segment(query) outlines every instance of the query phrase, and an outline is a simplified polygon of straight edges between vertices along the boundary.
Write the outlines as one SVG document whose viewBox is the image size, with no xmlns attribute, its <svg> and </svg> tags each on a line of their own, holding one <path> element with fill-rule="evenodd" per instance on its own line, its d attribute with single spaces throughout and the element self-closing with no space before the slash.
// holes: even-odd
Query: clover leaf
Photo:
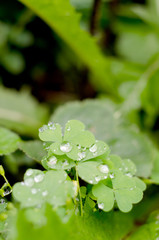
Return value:
<svg viewBox="0 0 159 240">
<path fill-rule="evenodd" d="M 132 204 L 138 203 L 142 198 L 143 196 L 143 191 L 145 190 L 146 186 L 143 182 L 136 177 L 131 177 L 123 174 L 123 173 L 119 171 L 114 174 L 115 175 L 110 175 L 111 183 L 112 184 L 110 187 L 110 183 L 106 181 L 99 182 L 98 184 L 93 186 L 92 191 L 93 195 L 97 198 L 98 207 L 106 212 L 111 210 L 113 207 L 115 202 L 116 202 L 119 209 L 123 212 L 129 212 L 132 208 Z"/>
<path fill-rule="evenodd" d="M 87 162 L 82 162 L 77 166 L 77 170 L 80 177 L 82 179 L 87 182 L 91 184 L 96 184 L 100 181 L 105 179 L 108 178 L 109 168 L 109 166 L 101 162 L 93 161 L 85 161 Z"/>
<path fill-rule="evenodd" d="M 48 145 L 46 149 L 48 149 L 48 154 L 50 155 L 51 153 L 59 156 L 66 155 L 67 157 L 76 161 L 83 161 L 94 158 L 98 156 L 102 155 L 107 152 L 109 152 L 109 148 L 106 143 L 105 143 L 101 141 L 95 141 L 95 138 L 93 134 L 85 129 L 85 127 L 83 123 L 79 121 L 75 120 L 71 120 L 67 122 L 65 128 L 64 135 L 62 138 L 62 130 L 60 125 L 49 122 L 48 125 L 44 125 L 43 127 L 39 129 L 39 136 L 42 141 L 44 141 L 48 142 Z"/>
<path fill-rule="evenodd" d="M 61 170 L 57 171 L 47 171 L 46 173 L 42 171 L 38 170 L 28 169 L 25 174 L 24 177 L 24 182 L 18 183 L 15 184 L 13 188 L 13 195 L 17 201 L 18 200 L 21 203 L 22 207 L 38 207 L 42 204 L 46 202 L 49 203 L 55 207 L 63 206 L 66 205 L 66 201 L 75 196 L 74 190 L 75 192 L 73 183 L 69 180 L 67 175 L 65 171 Z"/>
<path fill-rule="evenodd" d="M 62 157 L 64 156 L 58 156 L 58 158 L 53 154 L 47 156 L 42 159 L 42 164 L 45 169 L 49 170 L 53 169 L 58 170 L 62 169 L 65 170 L 69 169 L 75 166 L 75 162 L 67 157 L 68 156 Z"/>
</svg>

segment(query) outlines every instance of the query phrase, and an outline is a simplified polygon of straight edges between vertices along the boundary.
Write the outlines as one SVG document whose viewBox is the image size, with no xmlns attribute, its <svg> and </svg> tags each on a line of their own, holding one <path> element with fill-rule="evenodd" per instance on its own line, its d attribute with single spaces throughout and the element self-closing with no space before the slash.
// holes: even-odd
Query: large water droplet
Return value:
<svg viewBox="0 0 159 240">
<path fill-rule="evenodd" d="M 33 174 L 33 170 L 32 169 L 28 169 L 26 173 L 27 176 L 31 176 Z"/>
<path fill-rule="evenodd" d="M 72 149 L 72 145 L 71 147 L 70 143 L 63 143 L 60 145 L 60 149 L 62 152 L 66 152 L 66 153 L 71 151 Z"/>
<path fill-rule="evenodd" d="M 52 156 L 52 157 L 48 159 L 47 164 L 48 167 L 50 168 L 54 168 L 57 162 L 57 158 L 54 156 Z"/>
<path fill-rule="evenodd" d="M 94 153 L 95 152 L 97 151 L 97 145 L 95 143 L 93 146 L 89 148 L 90 152 Z"/>
<path fill-rule="evenodd" d="M 79 152 L 78 155 L 79 159 L 77 160 L 81 160 L 85 158 L 86 154 L 85 152 Z"/>
<path fill-rule="evenodd" d="M 31 189 L 31 193 L 34 194 L 38 193 L 37 192 L 37 190 L 38 189 L 35 188 Z"/>
<path fill-rule="evenodd" d="M 26 178 L 24 182 L 25 184 L 25 185 L 30 187 L 33 186 L 34 182 L 35 181 L 31 178 L 27 178 L 27 180 Z"/>
<path fill-rule="evenodd" d="M 99 168 L 100 172 L 104 173 L 108 173 L 109 171 L 109 169 L 107 165 L 100 165 Z"/>
<path fill-rule="evenodd" d="M 40 182 L 44 179 L 44 175 L 43 174 L 39 174 L 34 177 L 34 181 L 37 183 Z"/>
<path fill-rule="evenodd" d="M 98 206 L 99 209 L 104 209 L 104 203 L 99 203 Z"/>
<path fill-rule="evenodd" d="M 3 189 L 3 194 L 2 192 L 3 195 L 2 196 L 4 197 L 10 194 L 12 191 L 11 187 L 7 184 L 9 183 L 5 183 L 3 186 L 2 191 Z"/>
</svg>

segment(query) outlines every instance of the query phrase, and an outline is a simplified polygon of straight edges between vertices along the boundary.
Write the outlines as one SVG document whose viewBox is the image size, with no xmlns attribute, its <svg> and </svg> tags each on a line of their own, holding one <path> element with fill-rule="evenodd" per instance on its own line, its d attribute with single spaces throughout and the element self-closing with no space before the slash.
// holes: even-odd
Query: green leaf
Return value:
<svg viewBox="0 0 159 240">
<path fill-rule="evenodd" d="M 150 176 L 153 162 L 153 155 L 154 147 L 145 135 L 141 133 L 136 129 L 131 127 L 131 123 L 125 120 L 121 120 L 122 113 L 119 108 L 119 106 L 107 100 L 85 100 L 87 101 L 80 102 L 68 103 L 63 106 L 58 108 L 52 116 L 51 120 L 58 122 L 63 126 L 70 119 L 77 119 L 83 122 L 86 126 L 86 128 L 94 133 L 95 137 L 102 140 L 111 146 L 111 153 L 116 154 L 120 156 L 125 159 L 131 159 L 135 164 L 137 168 L 137 175 L 145 178 Z"/>
<path fill-rule="evenodd" d="M 48 125 L 44 125 L 43 127 L 39 129 L 39 138 L 43 141 L 50 141 L 55 142 L 53 141 L 61 142 L 62 140 L 62 130 L 60 125 L 56 123 L 55 124 L 50 122 L 49 121 Z"/>
<path fill-rule="evenodd" d="M 58 170 L 65 169 L 63 170 L 70 169 L 75 166 L 75 162 L 71 159 L 70 160 L 67 156 L 63 157 L 65 156 L 56 156 L 52 154 L 48 155 L 48 156 L 43 158 L 42 163 L 43 167 L 48 170 L 54 169 Z"/>
<path fill-rule="evenodd" d="M 44 151 L 43 146 L 43 145 L 40 141 L 36 140 L 32 141 L 21 141 L 19 145 L 19 148 L 29 157 L 39 162 L 39 160 L 40 162 L 45 155 L 46 155 L 46 151 Z"/>
<path fill-rule="evenodd" d="M 137 203 L 143 198 L 143 190 L 145 190 L 145 184 L 141 185 L 142 184 L 135 179 L 137 178 L 130 177 L 125 175 L 120 172 L 116 172 L 114 175 L 110 175 L 110 176 L 112 183 L 112 188 L 108 186 L 107 187 L 107 182 L 103 183 L 102 182 L 94 186 L 93 185 L 92 191 L 94 195 L 97 199 L 98 205 L 98 207 L 104 210 L 105 211 L 110 211 L 114 205 L 114 203 L 115 199 L 119 209 L 123 212 L 129 212 L 132 208 L 132 204 Z"/>
<path fill-rule="evenodd" d="M 73 183 L 70 181 L 66 180 L 67 176 L 67 174 L 63 171 L 48 171 L 45 173 L 39 170 L 28 169 L 24 177 L 24 182 L 20 183 L 16 183 L 13 188 L 13 195 L 17 201 L 18 200 L 21 203 L 22 207 L 36 207 L 46 202 L 49 203 L 55 207 L 64 206 L 69 199 L 74 196 L 74 192 Z"/>
<path fill-rule="evenodd" d="M 64 140 L 72 143 L 76 145 L 79 145 L 83 147 L 89 147 L 93 144 L 95 143 L 95 139 L 94 135 L 90 132 L 85 130 L 85 126 L 82 122 L 75 120 L 72 120 L 68 121 L 65 127 Z"/>
<path fill-rule="evenodd" d="M 159 220 L 158 222 L 159 216 L 159 212 L 157 211 L 156 211 L 152 213 L 148 219 L 146 224 L 145 224 L 138 228 L 137 229 L 136 231 L 132 233 L 132 235 L 127 239 L 130 240 L 142 240 L 142 239 L 146 240 L 150 240 L 154 239 L 157 240 L 159 237 Z"/>
<path fill-rule="evenodd" d="M 88 162 L 83 162 L 78 164 L 77 166 L 77 170 L 80 177 L 81 178 L 85 181 L 91 184 L 96 184 L 100 181 L 107 178 L 108 176 L 109 169 L 108 165 L 100 163 L 101 162 L 91 161 L 86 161 Z"/>
<path fill-rule="evenodd" d="M 35 0 L 19 0 L 23 3 L 30 8 L 48 24 L 64 41 L 77 55 L 90 70 L 93 75 L 92 82 L 96 87 L 96 88 L 108 91 L 114 92 L 113 86 L 109 76 L 110 70 L 110 60 L 108 60 L 102 55 L 100 50 L 95 41 L 89 34 L 80 28 L 80 16 L 71 5 L 68 0 L 48 0 L 45 2 L 42 0 L 37 1 Z M 75 42 L 75 36 L 79 36 L 78 37 Z"/>
<path fill-rule="evenodd" d="M 18 135 L 14 133 L 7 129 L 1 127 L 0 130 L 0 155 L 2 155 L 9 154 L 13 152 L 18 148 L 18 144 L 20 141 L 20 139 Z"/>
<path fill-rule="evenodd" d="M 30 95 L 29 95 L 27 91 L 24 91 L 18 92 L 14 90 L 6 89 L 1 87 L 0 90 L 0 124 L 8 128 L 10 128 L 22 134 L 25 134 L 33 136 L 37 136 L 37 131 L 40 126 L 45 122 L 48 117 L 48 113 L 46 107 L 45 107 L 41 105 Z"/>
</svg>

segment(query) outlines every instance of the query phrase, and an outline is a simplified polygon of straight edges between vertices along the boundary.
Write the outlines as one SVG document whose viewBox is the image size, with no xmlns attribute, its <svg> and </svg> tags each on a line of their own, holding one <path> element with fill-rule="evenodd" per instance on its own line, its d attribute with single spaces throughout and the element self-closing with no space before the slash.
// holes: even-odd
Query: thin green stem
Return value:
<svg viewBox="0 0 159 240">
<path fill-rule="evenodd" d="M 80 206 L 81 216 L 83 216 L 83 207 L 81 193 L 80 189 L 79 178 L 77 168 L 78 167 L 75 168 L 76 172 L 76 180 L 78 183 L 78 191 L 80 203 Z"/>
</svg>

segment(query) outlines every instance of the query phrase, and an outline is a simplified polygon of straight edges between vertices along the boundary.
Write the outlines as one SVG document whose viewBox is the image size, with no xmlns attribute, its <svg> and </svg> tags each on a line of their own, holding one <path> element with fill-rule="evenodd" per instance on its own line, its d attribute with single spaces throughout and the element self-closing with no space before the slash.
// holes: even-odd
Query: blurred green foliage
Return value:
<svg viewBox="0 0 159 240">
<path fill-rule="evenodd" d="M 118 240 L 123 238 L 133 240 L 143 239 L 150 240 L 159 238 L 158 224 L 159 176 L 159 79 L 159 7 L 158 0 L 36 0 L 22 0 L 18 1 L 2 0 L 0 4 L 0 153 L 0 162 L 5 168 L 7 177 L 12 185 L 21 180 L 26 169 L 32 167 L 42 170 L 40 161 L 45 154 L 41 143 L 37 139 L 38 128 L 47 123 L 49 119 L 64 125 L 70 119 L 77 119 L 83 121 L 88 129 L 99 139 L 109 144 L 113 154 L 117 154 L 124 158 L 130 158 L 137 166 L 137 175 L 143 178 L 148 187 L 143 201 L 129 213 L 125 214 L 115 211 L 106 214 L 101 211 L 93 212 L 94 205 L 90 195 L 86 200 L 86 193 L 82 195 L 85 203 L 85 213 L 83 218 L 73 215 L 71 219 L 64 224 L 60 220 L 65 214 L 65 209 L 52 211 L 49 205 L 44 208 L 20 209 L 16 201 L 7 197 L 0 200 L 0 240 L 39 239 L 50 239 L 50 236 L 59 239 L 110 239 Z M 77 101 L 65 104 L 63 103 L 73 100 Z M 83 101 L 79 101 L 88 98 L 94 99 Z M 0 178 L 1 186 L 4 180 Z"/>
</svg>

